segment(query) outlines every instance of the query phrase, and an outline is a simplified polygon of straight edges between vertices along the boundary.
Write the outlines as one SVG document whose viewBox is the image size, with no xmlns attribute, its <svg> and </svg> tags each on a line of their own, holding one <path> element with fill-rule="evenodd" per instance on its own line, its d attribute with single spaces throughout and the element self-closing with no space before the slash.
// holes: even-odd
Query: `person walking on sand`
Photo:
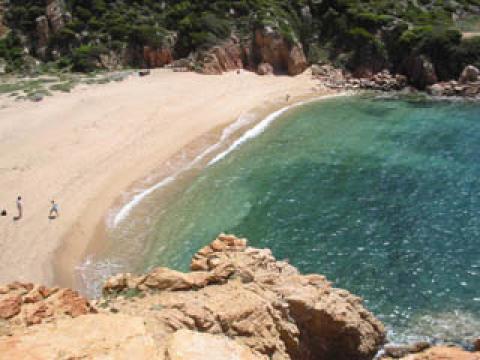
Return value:
<svg viewBox="0 0 480 360">
<path fill-rule="evenodd" d="M 20 196 L 18 196 L 16 201 L 17 211 L 18 209 L 18 214 L 15 218 L 14 216 L 14 220 L 20 220 L 23 216 L 23 208 L 22 197 Z"/>
<path fill-rule="evenodd" d="M 290 94 L 287 94 L 286 97 L 286 102 L 288 103 L 290 99 Z"/>
<path fill-rule="evenodd" d="M 54 219 L 58 217 L 59 215 L 59 209 L 58 204 L 54 201 L 56 200 L 52 200 L 51 202 L 51 206 L 52 205 L 49 213 L 49 217 L 50 219 Z M 54 215 L 55 213 L 55 217 Z"/>
</svg>

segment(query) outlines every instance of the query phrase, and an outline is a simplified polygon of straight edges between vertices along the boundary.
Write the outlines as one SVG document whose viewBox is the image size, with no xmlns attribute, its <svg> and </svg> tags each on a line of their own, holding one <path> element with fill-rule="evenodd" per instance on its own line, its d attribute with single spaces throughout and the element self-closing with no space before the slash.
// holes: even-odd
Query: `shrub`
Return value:
<svg viewBox="0 0 480 360">
<path fill-rule="evenodd" d="M 83 45 L 73 50 L 72 59 L 72 68 L 74 71 L 87 72 L 94 71 L 98 66 L 99 56 L 109 51 L 103 46 Z"/>
</svg>

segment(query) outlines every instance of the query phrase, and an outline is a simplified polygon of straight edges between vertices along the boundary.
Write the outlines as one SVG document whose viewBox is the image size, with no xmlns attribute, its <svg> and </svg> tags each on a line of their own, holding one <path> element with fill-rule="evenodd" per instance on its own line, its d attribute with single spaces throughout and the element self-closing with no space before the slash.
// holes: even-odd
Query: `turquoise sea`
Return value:
<svg viewBox="0 0 480 360">
<path fill-rule="evenodd" d="M 363 297 L 367 307 L 388 326 L 390 340 L 405 341 L 422 339 L 460 342 L 479 334 L 480 321 L 480 103 L 366 96 L 354 96 L 322 100 L 291 109 L 278 118 L 266 131 L 245 143 L 180 186 L 149 222 L 143 245 L 138 252 L 144 260 L 135 270 L 141 271 L 160 265 L 187 270 L 192 254 L 222 231 L 249 238 L 251 246 L 271 248 L 277 259 L 287 259 L 303 272 L 325 274 L 335 285 Z M 111 249 L 111 259 L 128 252 L 128 241 Z"/>
</svg>

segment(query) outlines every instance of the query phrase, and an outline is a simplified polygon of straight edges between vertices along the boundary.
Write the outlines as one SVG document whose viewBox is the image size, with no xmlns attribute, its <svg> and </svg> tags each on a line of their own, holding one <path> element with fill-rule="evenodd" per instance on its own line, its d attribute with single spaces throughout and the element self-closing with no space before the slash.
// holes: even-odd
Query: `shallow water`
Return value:
<svg viewBox="0 0 480 360">
<path fill-rule="evenodd" d="M 162 202 L 162 209 L 148 225 L 148 247 L 138 251 L 145 260 L 141 270 L 160 265 L 186 270 L 193 253 L 222 231 L 248 237 L 252 246 L 271 248 L 277 259 L 287 258 L 303 272 L 323 273 L 338 286 L 364 297 L 367 307 L 388 325 L 390 338 L 397 341 L 424 339 L 450 341 L 460 341 L 478 334 L 480 327 L 480 216 L 480 104 L 462 102 L 414 101 L 366 97 L 347 97 L 320 101 L 288 111 L 264 133 L 204 170 L 167 202 Z"/>
</svg>

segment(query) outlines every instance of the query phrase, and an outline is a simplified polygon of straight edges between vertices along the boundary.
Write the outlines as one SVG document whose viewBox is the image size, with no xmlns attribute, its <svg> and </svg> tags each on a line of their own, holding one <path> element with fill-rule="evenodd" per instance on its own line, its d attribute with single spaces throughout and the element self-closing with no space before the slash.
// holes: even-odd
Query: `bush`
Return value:
<svg viewBox="0 0 480 360">
<path fill-rule="evenodd" d="M 85 72 L 89 72 L 93 71 L 98 68 L 98 62 L 101 55 L 107 53 L 108 49 L 102 46 L 83 45 L 73 50 L 72 59 L 72 68 L 74 71 Z"/>
</svg>

